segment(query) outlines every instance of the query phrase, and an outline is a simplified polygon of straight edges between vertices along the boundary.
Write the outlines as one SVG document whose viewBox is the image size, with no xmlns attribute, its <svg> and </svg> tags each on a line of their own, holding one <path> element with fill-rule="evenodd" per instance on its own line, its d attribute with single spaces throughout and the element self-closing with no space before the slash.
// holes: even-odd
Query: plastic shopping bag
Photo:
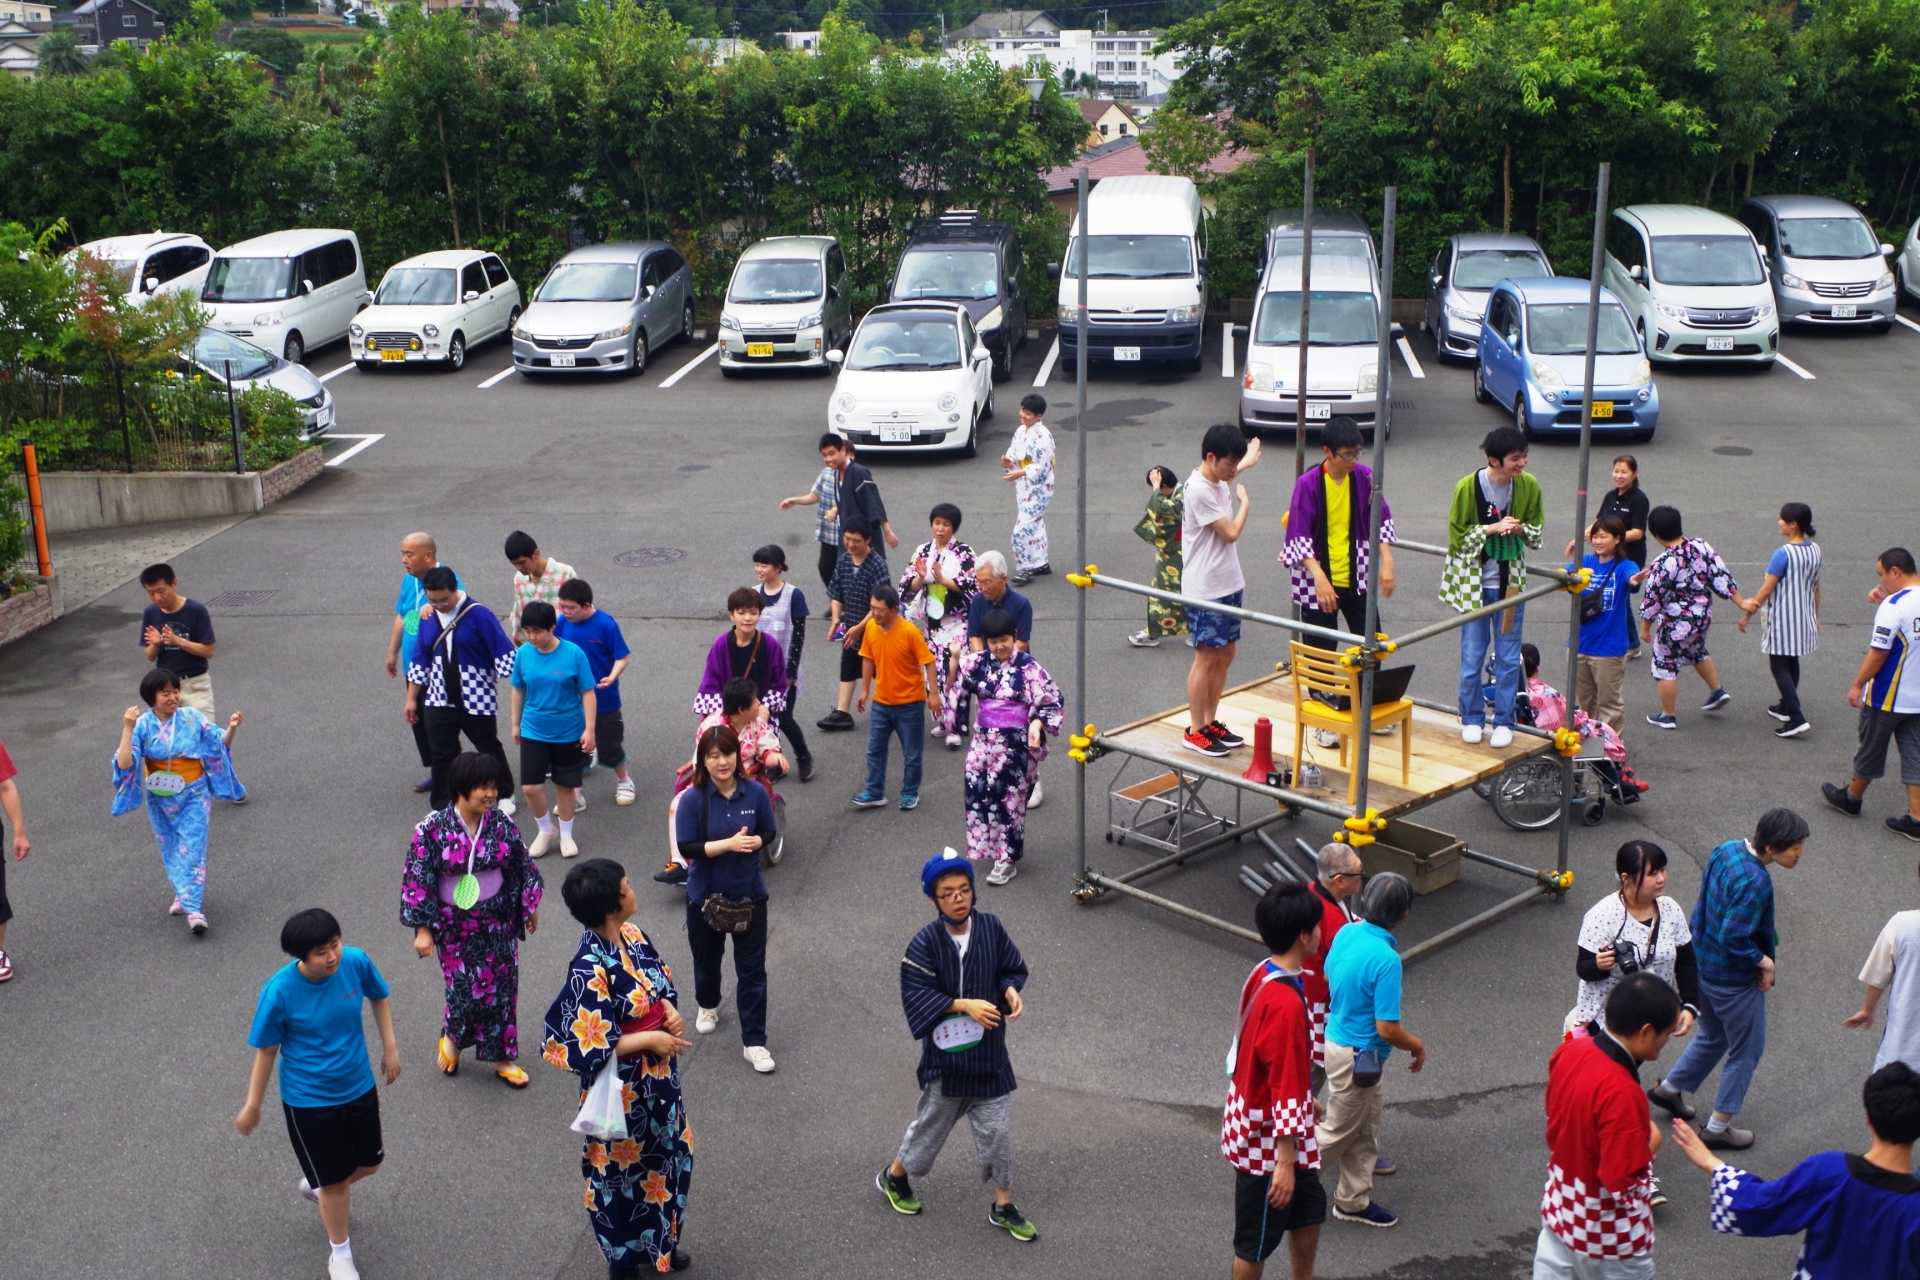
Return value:
<svg viewBox="0 0 1920 1280">
<path fill-rule="evenodd" d="M 593 1138 L 605 1140 L 625 1139 L 629 1137 L 622 1104 L 622 1089 L 615 1058 L 610 1055 L 606 1064 L 597 1075 L 570 1127 L 574 1132 Z"/>
</svg>

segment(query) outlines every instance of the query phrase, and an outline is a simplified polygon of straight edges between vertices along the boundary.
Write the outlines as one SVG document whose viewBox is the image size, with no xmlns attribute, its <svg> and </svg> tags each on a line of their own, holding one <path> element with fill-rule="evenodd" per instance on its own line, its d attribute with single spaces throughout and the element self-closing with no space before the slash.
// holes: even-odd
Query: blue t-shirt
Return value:
<svg viewBox="0 0 1920 1280">
<path fill-rule="evenodd" d="M 983 592 L 976 591 L 969 596 L 967 608 L 967 628 L 969 638 L 981 637 L 981 628 L 988 613 L 996 609 L 1004 610 L 1012 616 L 1015 626 L 1015 639 L 1030 645 L 1033 616 L 1031 604 L 1020 592 L 1008 587 L 999 602 L 989 602 Z"/>
<path fill-rule="evenodd" d="M 278 1048 L 280 1096 L 287 1105 L 297 1107 L 337 1107 L 360 1097 L 375 1086 L 363 1029 L 362 1000 L 387 1000 L 389 986 L 364 950 L 345 946 L 338 969 L 324 981 L 309 980 L 291 960 L 272 975 L 262 987 L 248 1041 L 251 1048 Z"/>
<path fill-rule="evenodd" d="M 579 647 L 585 654 L 596 683 L 610 674 L 616 661 L 631 655 L 617 621 L 602 609 L 595 609 L 591 615 L 579 622 L 560 617 L 554 632 L 563 640 Z M 605 714 L 621 709 L 620 683 L 616 682 L 596 691 L 596 714 Z"/>
<path fill-rule="evenodd" d="M 721 840 L 736 835 L 743 826 L 768 841 L 777 833 L 771 795 L 757 780 L 743 780 L 730 800 L 708 784 L 689 788 L 681 794 L 675 816 L 675 844 Z M 689 856 L 688 901 L 698 903 L 711 893 L 762 901 L 768 897 L 761 873 L 761 853 L 746 854 L 730 853 L 715 857 Z"/>
<path fill-rule="evenodd" d="M 394 607 L 395 612 L 402 620 L 405 639 L 402 651 L 403 659 L 412 653 L 414 640 L 417 636 L 420 624 L 422 608 L 429 603 L 419 578 L 403 571 L 401 583 L 396 596 Z M 466 590 L 464 583 L 456 572 L 456 586 L 461 592 Z"/>
<path fill-rule="evenodd" d="M 581 694 L 594 689 L 596 681 L 586 654 L 576 644 L 560 639 L 553 650 L 544 654 L 529 642 L 517 647 L 511 685 L 525 691 L 519 733 L 523 739 L 547 743 L 578 742 L 587 731 Z"/>
<path fill-rule="evenodd" d="M 1639 569 L 1632 561 L 1622 557 L 1603 563 L 1596 554 L 1588 553 L 1580 564 L 1594 571 L 1585 595 L 1599 594 L 1603 604 L 1603 612 L 1591 620 L 1582 623 L 1578 651 L 1581 655 L 1594 658 L 1622 658 L 1628 650 L 1628 617 L 1632 607 L 1630 579 Z"/>
<path fill-rule="evenodd" d="M 1356 1051 L 1374 1049 L 1384 1063 L 1392 1047 L 1377 1034 L 1376 1021 L 1398 1021 L 1401 1016 L 1402 964 L 1391 933 L 1369 922 L 1359 920 L 1339 930 L 1324 964 L 1330 993 L 1327 1039 Z"/>
</svg>

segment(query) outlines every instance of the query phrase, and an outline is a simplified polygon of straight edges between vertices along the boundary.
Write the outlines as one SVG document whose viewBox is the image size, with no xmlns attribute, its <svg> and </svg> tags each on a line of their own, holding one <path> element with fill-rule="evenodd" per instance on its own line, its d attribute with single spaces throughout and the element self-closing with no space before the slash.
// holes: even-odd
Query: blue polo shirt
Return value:
<svg viewBox="0 0 1920 1280">
<path fill-rule="evenodd" d="M 617 621 L 604 610 L 596 608 L 586 619 L 576 622 L 561 616 L 556 623 L 555 634 L 563 640 L 578 646 L 585 654 L 596 683 L 609 675 L 615 662 L 631 654 Z M 597 690 L 595 714 L 602 715 L 619 711 L 622 705 L 619 682 Z"/>
<path fill-rule="evenodd" d="M 1375 1021 L 1399 1021 L 1401 1016 L 1402 964 L 1391 932 L 1367 921 L 1357 921 L 1339 930 L 1324 963 L 1330 995 L 1327 1040 L 1357 1051 L 1374 1049 L 1384 1063 L 1392 1047 L 1378 1035 Z"/>
<path fill-rule="evenodd" d="M 976 591 L 969 597 L 967 609 L 967 628 L 969 638 L 985 638 L 981 633 L 981 628 L 988 613 L 995 609 L 1004 610 L 1011 614 L 1015 625 L 1015 639 L 1030 646 L 1033 615 L 1031 604 L 1021 593 L 1009 586 L 999 602 L 989 602 L 982 591 Z"/>
<path fill-rule="evenodd" d="M 743 827 L 767 840 L 774 838 L 776 827 L 771 797 L 765 787 L 755 780 L 742 780 L 731 799 L 720 794 L 710 783 L 692 787 L 681 794 L 675 816 L 675 843 L 716 841 L 733 836 Z M 761 872 L 761 854 L 728 853 L 715 857 L 689 855 L 688 901 L 697 904 L 710 894 L 764 901 L 768 898 Z"/>
<path fill-rule="evenodd" d="M 261 989 L 248 1042 L 255 1049 L 278 1049 L 280 1094 L 285 1104 L 295 1107 L 331 1107 L 354 1101 L 375 1086 L 363 1027 L 362 1001 L 388 999 L 389 987 L 369 957 L 359 948 L 343 947 L 340 965 L 330 977 L 317 982 L 305 977 L 291 960 L 275 972 Z"/>
</svg>

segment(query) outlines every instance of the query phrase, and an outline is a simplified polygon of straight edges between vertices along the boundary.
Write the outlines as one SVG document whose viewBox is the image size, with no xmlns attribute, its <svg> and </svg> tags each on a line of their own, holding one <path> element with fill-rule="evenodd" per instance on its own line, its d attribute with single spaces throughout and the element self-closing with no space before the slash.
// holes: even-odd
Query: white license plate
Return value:
<svg viewBox="0 0 1920 1280">
<path fill-rule="evenodd" d="M 1140 347 L 1115 347 L 1113 357 L 1115 361 L 1121 361 L 1136 362 L 1140 360 Z"/>
<path fill-rule="evenodd" d="M 576 367 L 576 356 L 571 354 L 555 354 L 550 357 L 550 366 L 556 368 L 569 368 Z"/>
<path fill-rule="evenodd" d="M 1331 419 L 1331 405 L 1326 403 L 1319 403 L 1309 402 L 1306 406 L 1306 417 L 1308 421 L 1326 421 Z"/>
<path fill-rule="evenodd" d="M 903 424 L 881 424 L 880 429 L 880 438 L 882 443 L 904 444 L 911 442 L 912 432 L 912 426 Z"/>
<path fill-rule="evenodd" d="M 1734 338 L 1730 335 L 1710 335 L 1705 338 L 1705 347 L 1708 352 L 1729 352 L 1733 350 L 1734 344 Z"/>
<path fill-rule="evenodd" d="M 1830 310 L 1834 319 L 1849 319 L 1857 317 L 1857 304 L 1849 303 L 1834 304 Z"/>
</svg>

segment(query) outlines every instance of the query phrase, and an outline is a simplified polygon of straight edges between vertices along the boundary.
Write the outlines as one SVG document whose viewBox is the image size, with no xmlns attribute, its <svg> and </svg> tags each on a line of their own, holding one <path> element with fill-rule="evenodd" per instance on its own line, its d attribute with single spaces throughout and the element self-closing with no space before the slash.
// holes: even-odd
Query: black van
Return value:
<svg viewBox="0 0 1920 1280">
<path fill-rule="evenodd" d="M 913 225 L 890 292 L 890 301 L 945 300 L 966 306 L 979 337 L 991 351 L 993 380 L 1000 383 L 1010 379 L 1013 354 L 1026 340 L 1027 316 L 1021 279 L 1022 259 L 1014 233 L 1007 222 L 982 218 L 975 210 L 955 209 Z"/>
</svg>

